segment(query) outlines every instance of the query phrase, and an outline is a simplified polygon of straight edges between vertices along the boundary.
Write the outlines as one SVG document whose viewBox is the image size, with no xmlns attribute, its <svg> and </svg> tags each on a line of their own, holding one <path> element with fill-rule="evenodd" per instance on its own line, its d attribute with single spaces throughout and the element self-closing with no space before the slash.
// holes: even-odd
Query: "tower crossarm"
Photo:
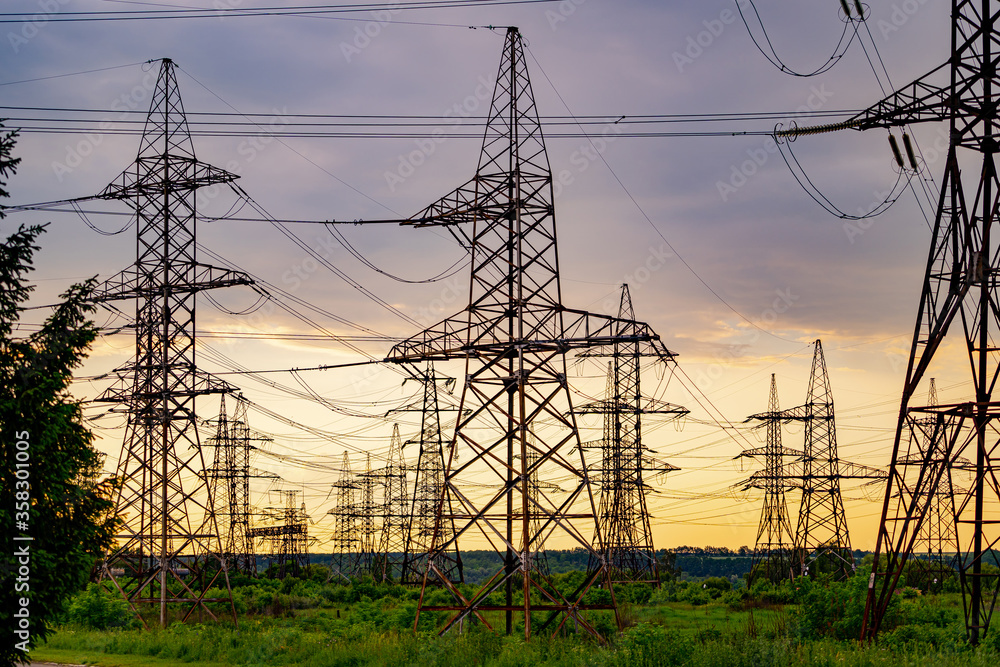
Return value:
<svg viewBox="0 0 1000 667">
<path fill-rule="evenodd" d="M 89 299 L 96 303 L 109 301 L 156 297 L 162 293 L 164 287 L 157 285 L 144 285 L 137 267 L 133 265 L 119 272 L 97 287 Z M 199 263 L 194 263 L 190 281 L 172 282 L 169 287 L 171 293 L 192 293 L 204 290 L 241 285 L 251 285 L 255 283 L 246 273 Z"/>
<path fill-rule="evenodd" d="M 428 360 L 443 360 L 492 355 L 503 352 L 511 346 L 505 327 L 508 321 L 506 315 L 471 322 L 468 314 L 460 314 L 445 320 L 394 346 L 385 361 L 392 363 L 400 363 Z M 651 353 L 666 361 L 672 361 L 677 355 L 662 344 L 659 337 L 648 324 L 607 315 L 550 305 L 551 315 L 561 316 L 561 336 L 545 338 L 537 336 L 537 332 L 530 332 L 520 341 L 514 341 L 525 351 L 563 353 L 571 350 L 592 348 L 622 343 L 648 343 Z M 550 320 L 542 313 L 535 313 L 539 321 Z M 617 333 L 629 327 L 628 336 Z"/>
<path fill-rule="evenodd" d="M 803 421 L 812 418 L 808 405 L 804 405 L 783 410 L 771 411 L 755 414 L 748 417 L 743 422 L 758 421 L 763 422 L 758 426 L 764 426 L 769 422 L 777 420 L 786 423 L 794 421 Z"/>
<path fill-rule="evenodd" d="M 744 450 L 732 459 L 735 460 L 742 458 L 749 458 L 764 457 L 770 454 L 780 453 L 783 456 L 800 457 L 804 454 L 801 451 L 786 447 L 781 447 L 776 452 L 773 448 L 763 447 L 754 448 Z"/>
<path fill-rule="evenodd" d="M 884 469 L 853 463 L 848 461 L 840 460 L 838 466 L 839 477 L 843 479 L 886 480 L 889 474 Z"/>
</svg>

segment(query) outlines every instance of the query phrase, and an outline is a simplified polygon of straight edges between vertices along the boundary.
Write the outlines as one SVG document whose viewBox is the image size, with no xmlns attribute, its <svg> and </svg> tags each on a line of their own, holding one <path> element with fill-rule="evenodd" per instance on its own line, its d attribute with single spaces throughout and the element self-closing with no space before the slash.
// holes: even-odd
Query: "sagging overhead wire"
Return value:
<svg viewBox="0 0 1000 667">
<path fill-rule="evenodd" d="M 401 283 L 412 284 L 426 284 L 448 279 L 466 267 L 471 260 L 466 254 L 440 273 L 430 278 L 417 280 L 403 278 L 380 268 L 370 261 L 349 242 L 340 230 L 331 224 L 324 225 L 332 236 L 353 256 L 373 271 Z"/>
<path fill-rule="evenodd" d="M 736 0 L 737 9 L 750 37 L 758 51 L 774 66 L 782 72 L 791 76 L 800 77 L 812 77 L 825 73 L 834 67 L 841 59 L 857 35 L 857 27 L 848 35 L 849 30 L 855 22 L 864 21 L 863 13 L 856 17 L 852 16 L 845 0 L 841 3 L 845 16 L 841 18 L 844 28 L 835 46 L 832 54 L 823 64 L 811 71 L 797 71 L 788 66 L 777 53 L 774 47 L 763 21 L 753 0 Z M 749 4 L 755 22 L 759 27 L 763 40 L 759 40 L 751 26 L 742 6 Z M 860 1 L 856 6 L 861 10 Z"/>
<path fill-rule="evenodd" d="M 857 214 L 851 214 L 844 211 L 830 200 L 815 184 L 806 173 L 803 167 L 791 148 L 791 141 L 787 141 L 777 134 L 781 129 L 780 125 L 775 128 L 774 140 L 785 163 L 792 175 L 806 194 L 831 215 L 846 220 L 863 220 L 880 215 L 889 209 L 908 186 L 914 173 L 903 169 L 897 170 L 897 179 L 883 199 L 875 204 L 869 211 L 859 210 Z"/>
</svg>

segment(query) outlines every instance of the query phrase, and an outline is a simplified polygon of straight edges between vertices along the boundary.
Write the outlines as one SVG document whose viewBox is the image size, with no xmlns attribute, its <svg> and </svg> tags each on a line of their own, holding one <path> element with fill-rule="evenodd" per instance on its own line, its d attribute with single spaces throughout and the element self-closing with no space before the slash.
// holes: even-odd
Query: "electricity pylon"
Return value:
<svg viewBox="0 0 1000 667">
<path fill-rule="evenodd" d="M 384 565 L 380 563 L 379 540 L 381 528 L 377 519 L 384 514 L 383 509 L 376 504 L 376 487 L 380 485 L 382 478 L 382 471 L 373 471 L 371 467 L 371 455 L 367 453 L 365 470 L 356 476 L 356 486 L 359 496 L 358 503 L 353 509 L 357 519 L 357 529 L 359 542 L 358 565 L 359 571 L 366 573 L 374 577 L 381 576 L 381 572 L 375 571 Z"/>
<path fill-rule="evenodd" d="M 456 380 L 435 373 L 433 363 L 428 363 L 425 371 L 418 373 L 410 368 L 412 377 L 405 380 L 413 379 L 422 385 L 420 399 L 394 411 L 399 412 L 415 411 L 421 413 L 421 429 L 418 437 L 405 443 L 418 445 L 418 454 L 411 505 L 407 525 L 400 583 L 414 585 L 423 583 L 427 560 L 436 530 L 440 540 L 451 542 L 452 546 L 448 551 L 440 550 L 436 555 L 435 570 L 452 583 L 464 583 L 463 566 L 457 540 L 451 540 L 455 533 L 453 521 L 447 520 L 437 523 L 438 505 L 444 493 L 445 443 L 441 428 L 441 412 L 456 411 L 454 407 L 443 407 L 439 399 L 439 383 L 449 392 Z"/>
<path fill-rule="evenodd" d="M 116 476 L 123 481 L 116 499 L 116 513 L 122 520 L 114 549 L 105 558 L 102 574 L 124 596 L 131 609 L 148 625 L 140 610 L 158 607 L 159 625 L 168 625 L 168 606 L 177 605 L 181 620 L 187 620 L 196 609 L 216 618 L 208 602 L 226 602 L 234 622 L 236 618 L 213 505 L 198 434 L 195 401 L 198 396 L 229 391 L 233 388 L 197 369 L 195 362 L 195 298 L 197 291 L 251 283 L 247 275 L 199 263 L 196 258 L 196 189 L 234 180 L 236 176 L 196 159 L 178 88 L 173 61 L 163 59 L 135 163 L 97 197 L 125 201 L 135 210 L 137 224 L 137 256 L 135 264 L 113 277 L 94 293 L 94 301 L 136 300 L 136 356 L 115 384 L 96 400 L 124 405 L 129 417 Z M 226 590 L 223 598 L 209 599 L 204 595 L 211 588 Z"/>
<path fill-rule="evenodd" d="M 754 580 L 761 576 L 774 583 L 793 576 L 792 559 L 794 540 L 785 497 L 785 490 L 794 486 L 788 478 L 784 458 L 788 456 L 799 458 L 802 452 L 782 447 L 781 425 L 788 420 L 780 410 L 775 375 L 771 374 L 769 403 L 767 412 L 753 415 L 746 420 L 759 420 L 766 428 L 766 441 L 764 447 L 744 451 L 737 458 L 764 458 L 764 470 L 754 474 L 740 486 L 744 489 L 756 488 L 764 491 L 764 499 L 748 582 L 752 584 Z"/>
<path fill-rule="evenodd" d="M 453 537 L 435 530 L 424 575 L 424 587 L 436 581 L 452 594 L 452 604 L 434 605 L 422 594 L 417 614 L 433 609 L 451 613 L 441 632 L 447 632 L 474 614 L 489 629 L 501 617 L 506 634 L 513 633 L 515 615 L 529 638 L 536 617 L 554 635 L 567 626 L 598 634 L 584 612 L 589 609 L 616 609 L 609 570 L 603 565 L 587 575 L 578 590 L 568 594 L 558 591 L 533 560 L 541 540 L 556 539 L 561 546 L 583 548 L 599 560 L 603 546 L 567 382 L 565 354 L 578 349 L 614 343 L 619 319 L 566 308 L 561 301 L 553 196 L 553 180 L 529 78 L 521 34 L 512 26 L 507 32 L 476 174 L 470 181 L 401 224 L 447 227 L 471 253 L 470 300 L 466 309 L 394 347 L 385 361 L 404 363 L 459 359 L 466 363 L 459 413 L 445 461 L 444 492 L 438 500 L 436 527 L 454 523 Z M 502 565 L 468 598 L 437 568 L 436 558 L 476 534 L 502 557 Z M 571 480 L 563 493 L 538 489 L 537 501 L 530 487 L 535 472 L 540 482 L 555 477 Z M 609 603 L 589 604 L 583 598 L 595 584 L 604 584 L 611 594 Z M 655 344 L 660 339 L 645 325 L 636 325 L 637 341 Z M 477 476 L 480 484 L 470 490 L 464 480 Z M 532 529 L 534 515 L 542 514 L 541 528 Z M 539 456 L 529 468 L 529 449 Z"/>
<path fill-rule="evenodd" d="M 642 415 L 663 415 L 675 420 L 689 413 L 685 408 L 641 396 L 641 366 L 642 357 L 651 355 L 638 341 L 633 341 L 637 326 L 627 283 L 622 286 L 617 334 L 620 340 L 604 348 L 597 348 L 581 353 L 579 357 L 609 357 L 605 399 L 586 404 L 577 409 L 577 414 L 601 414 L 604 419 L 602 440 L 582 444 L 583 449 L 596 449 L 601 453 L 595 477 L 600 490 L 599 513 L 600 532 L 604 540 L 604 550 L 600 558 L 610 569 L 613 582 L 643 582 L 658 586 L 660 579 L 646 498 L 651 489 L 646 479 L 679 469 L 651 456 L 654 452 L 643 444 L 641 434 Z M 592 559 L 590 570 L 599 564 Z"/>
<path fill-rule="evenodd" d="M 386 466 L 378 471 L 384 493 L 383 517 L 378 550 L 380 561 L 373 570 L 377 580 L 392 581 L 396 570 L 401 576 L 405 557 L 407 536 L 411 520 L 410 496 L 407 483 L 407 470 L 402 451 L 403 446 L 398 424 L 394 424 Z"/>
<path fill-rule="evenodd" d="M 941 480 L 957 458 L 965 455 L 971 463 L 972 482 L 968 492 L 956 495 L 956 512 L 961 552 L 960 569 L 968 640 L 977 645 L 987 631 L 1000 591 L 1000 580 L 983 566 L 1000 566 L 1000 555 L 994 548 L 1000 538 L 1000 526 L 993 518 L 1000 509 L 1000 492 L 994 480 L 1000 402 L 993 401 L 993 392 L 1000 375 L 1000 360 L 995 343 L 1000 317 L 997 275 L 998 249 L 993 235 L 1000 205 L 1000 187 L 995 158 L 998 148 L 998 56 L 1000 4 L 997 0 L 952 0 L 951 51 L 949 61 L 841 124 L 791 131 L 797 134 L 845 128 L 888 128 L 921 122 L 947 121 L 950 140 L 899 410 L 862 631 L 863 638 L 874 639 L 915 544 Z M 911 403 L 951 327 L 960 322 L 970 367 L 969 401 L 947 405 L 914 407 Z M 943 449 L 921 452 L 924 436 L 909 418 L 940 414 L 938 427 Z M 918 166 L 907 134 L 902 135 L 911 168 Z M 914 457 L 924 457 L 920 466 L 906 463 Z"/>
<path fill-rule="evenodd" d="M 331 486 L 336 492 L 335 507 L 327 512 L 334 517 L 334 529 L 331 544 L 333 552 L 331 563 L 331 576 L 336 575 L 348 581 L 359 573 L 360 567 L 359 559 L 361 544 L 358 528 L 358 518 L 356 510 L 356 492 L 358 484 L 351 470 L 348 455 L 345 450 L 339 479 Z"/>
<path fill-rule="evenodd" d="M 277 565 L 277 571 L 272 574 L 281 580 L 289 575 L 297 576 L 308 563 L 308 518 L 304 502 L 298 503 L 299 490 L 276 490 L 283 502 L 278 505 L 266 508 L 267 514 L 279 524 L 253 528 L 249 532 L 251 538 L 261 539 L 265 543 L 269 543 L 269 551 L 267 555 L 267 569 Z"/>
<path fill-rule="evenodd" d="M 776 445 L 769 459 L 767 446 L 763 451 L 766 467 L 764 473 L 756 473 L 738 486 L 743 489 L 764 488 L 766 493 L 761 529 L 774 531 L 780 509 L 767 511 L 768 497 L 774 499 L 775 487 L 794 488 L 802 492 L 790 560 L 788 576 L 814 575 L 823 572 L 831 572 L 842 578 L 849 576 L 855 567 L 841 491 L 841 480 L 868 480 L 868 485 L 886 478 L 884 471 L 840 459 L 837 448 L 835 417 L 833 397 L 821 342 L 816 340 L 805 404 L 791 409 L 777 410 L 777 398 L 773 384 L 772 402 L 776 409 L 747 418 L 768 423 L 770 444 Z M 780 433 L 769 431 L 780 428 L 780 424 L 794 421 L 804 423 L 804 443 L 802 453 L 780 447 Z M 749 450 L 736 457 L 761 455 L 761 450 Z M 795 456 L 777 468 L 779 457 Z M 765 519 L 773 525 L 767 527 Z"/>
<path fill-rule="evenodd" d="M 938 486 L 927 500 L 928 505 L 927 514 L 913 548 L 915 554 L 924 553 L 926 560 L 913 562 L 910 569 L 919 568 L 921 581 L 916 582 L 924 589 L 936 592 L 941 590 L 946 579 L 957 576 L 960 550 L 955 513 L 955 487 L 953 483 L 953 466 L 967 469 L 970 462 L 964 459 L 955 459 L 952 465 L 946 465 L 943 457 L 941 415 L 934 413 L 922 417 L 914 412 L 909 417 L 909 426 L 922 435 L 922 443 L 917 454 L 900 461 L 904 465 L 922 465 L 925 459 L 932 461 L 935 466 L 944 466 Z M 927 406 L 931 408 L 938 406 L 935 378 L 931 378 L 929 384 Z"/>
</svg>

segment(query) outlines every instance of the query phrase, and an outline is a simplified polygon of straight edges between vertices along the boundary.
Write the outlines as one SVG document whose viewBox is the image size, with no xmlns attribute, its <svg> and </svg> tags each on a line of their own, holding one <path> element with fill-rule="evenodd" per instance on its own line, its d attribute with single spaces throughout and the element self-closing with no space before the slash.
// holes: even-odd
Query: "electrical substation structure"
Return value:
<svg viewBox="0 0 1000 667">
<path fill-rule="evenodd" d="M 115 512 L 122 520 L 113 550 L 104 557 L 101 577 L 121 593 L 145 626 L 150 620 L 142 611 L 156 608 L 159 624 L 165 627 L 171 619 L 167 608 L 174 606 L 183 621 L 196 612 L 217 618 L 207 603 L 225 602 L 234 623 L 236 616 L 199 435 L 195 401 L 198 396 L 231 392 L 231 386 L 197 369 L 195 362 L 195 296 L 199 291 L 252 283 L 245 274 L 200 263 L 196 258 L 196 189 L 235 180 L 236 176 L 196 159 L 177 84 L 174 63 L 166 58 L 161 63 L 136 161 L 95 198 L 126 201 L 135 211 L 137 230 L 137 257 L 135 263 L 104 283 L 94 292 L 94 301 L 135 300 L 135 359 L 119 373 L 118 381 L 96 400 L 122 406 L 127 415 L 126 431 L 116 476 L 123 481 L 115 499 Z M 211 589 L 226 591 L 224 597 L 208 599 L 205 594 Z"/>
<path fill-rule="evenodd" d="M 471 254 L 470 301 L 465 310 L 394 346 L 385 361 L 404 364 L 452 360 L 466 362 L 458 416 L 445 457 L 443 492 L 437 500 L 435 527 L 424 571 L 418 614 L 433 610 L 451 613 L 441 632 L 448 632 L 473 615 L 490 629 L 499 621 L 508 635 L 515 631 L 515 616 L 526 638 L 539 628 L 554 635 L 569 627 L 597 635 L 585 612 L 594 609 L 617 610 L 610 570 L 602 560 L 603 542 L 566 376 L 566 353 L 619 342 L 619 318 L 566 308 L 561 301 L 553 196 L 553 180 L 530 83 L 522 38 L 516 27 L 507 28 L 503 54 L 488 117 L 478 168 L 470 181 L 400 224 L 446 227 Z M 467 597 L 437 565 L 438 559 L 475 534 L 502 557 L 502 565 Z M 543 542 L 586 549 L 597 564 L 574 593 L 560 592 L 538 566 L 537 555 Z M 637 322 L 630 340 L 649 345 L 668 363 L 674 358 L 648 326 Z M 426 586 L 441 585 L 453 598 L 451 605 L 430 604 Z M 610 603 L 585 603 L 584 597 L 595 584 L 608 588 Z M 556 477 L 570 480 L 567 489 L 555 493 L 540 484 Z M 454 535 L 446 536 L 439 527 L 454 524 Z M 464 482 L 472 477 L 477 483 L 472 489 Z"/>
<path fill-rule="evenodd" d="M 1000 316 L 997 274 L 998 248 L 993 235 L 1000 205 L 1000 188 L 995 157 L 998 150 L 998 58 L 1000 3 L 996 0 L 951 0 L 951 53 L 947 62 L 842 123 L 814 128 L 797 128 L 781 133 L 788 136 L 851 128 L 862 130 L 901 127 L 914 123 L 947 121 L 950 139 L 903 388 L 879 527 L 862 631 L 863 638 L 875 639 L 899 581 L 920 537 L 936 495 L 942 492 L 942 482 L 962 456 L 970 461 L 971 485 L 963 494 L 955 490 L 955 519 L 960 547 L 958 573 L 963 594 L 966 627 L 969 643 L 978 644 L 989 628 L 1000 590 L 1000 580 L 983 566 L 1000 567 L 1000 526 L 994 518 L 1000 509 L 1000 491 L 994 479 L 1000 403 L 992 399 L 1000 371 L 1000 360 L 995 343 Z M 919 406 L 913 400 L 953 324 L 960 325 L 971 371 L 968 392 L 972 399 L 960 403 Z M 909 136 L 903 131 L 903 141 L 910 167 L 919 169 Z M 923 447 L 929 436 L 939 447 Z M 933 418 L 932 433 L 926 432 L 928 418 Z M 899 154 L 897 141 L 892 137 L 895 154 Z"/>
</svg>

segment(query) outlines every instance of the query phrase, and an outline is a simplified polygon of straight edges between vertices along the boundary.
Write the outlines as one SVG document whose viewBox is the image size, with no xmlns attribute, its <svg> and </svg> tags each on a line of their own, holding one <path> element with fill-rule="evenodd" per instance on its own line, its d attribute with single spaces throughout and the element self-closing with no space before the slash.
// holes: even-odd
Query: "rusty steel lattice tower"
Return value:
<svg viewBox="0 0 1000 667">
<path fill-rule="evenodd" d="M 780 410 L 775 375 L 772 373 L 768 408 L 767 412 L 756 414 L 746 420 L 759 420 L 766 429 L 765 447 L 743 451 L 737 458 L 764 458 L 764 470 L 756 473 L 740 485 L 744 489 L 756 488 L 764 491 L 764 499 L 750 571 L 750 584 L 761 576 L 774 583 L 793 576 L 792 563 L 794 536 L 789 518 L 785 495 L 786 489 L 795 486 L 788 477 L 784 460 L 786 456 L 801 457 L 801 452 L 783 447 L 781 429 L 788 416 Z"/>
<path fill-rule="evenodd" d="M 553 634 L 568 626 L 597 634 L 585 613 L 588 609 L 616 609 L 609 570 L 603 565 L 587 575 L 579 589 L 569 595 L 558 591 L 539 569 L 534 557 L 544 539 L 563 547 L 582 547 L 598 559 L 604 548 L 596 521 L 597 511 L 585 467 L 566 376 L 566 353 L 617 341 L 618 319 L 563 307 L 561 299 L 553 199 L 553 181 L 530 83 L 521 35 L 514 27 L 508 29 L 475 177 L 402 224 L 447 227 L 471 253 L 470 302 L 464 311 L 395 346 L 385 360 L 398 363 L 461 359 L 466 365 L 458 416 L 445 461 L 444 492 L 438 500 L 436 527 L 454 523 L 454 537 L 435 530 L 424 575 L 424 586 L 437 582 L 452 594 L 452 604 L 434 606 L 422 595 L 417 613 L 437 609 L 451 614 L 441 631 L 446 632 L 474 615 L 489 628 L 500 622 L 508 634 L 514 631 L 515 615 L 527 638 L 536 622 Z M 503 560 L 499 568 L 467 598 L 437 566 L 437 557 L 474 536 L 490 545 Z M 569 478 L 568 489 L 561 493 L 539 488 L 535 497 L 529 483 L 536 471 L 541 483 L 555 477 Z M 592 605 L 583 601 L 587 592 L 598 583 L 610 589 L 612 602 Z M 646 325 L 637 325 L 636 338 L 642 342 L 658 340 Z M 539 456 L 529 468 L 529 449 Z M 596 530 L 597 545 L 590 544 Z"/>
<path fill-rule="evenodd" d="M 421 430 L 417 440 L 409 440 L 404 444 L 418 444 L 418 454 L 411 505 L 409 511 L 400 581 L 404 584 L 418 585 L 423 583 L 427 565 L 427 557 L 431 550 L 436 530 L 440 541 L 452 543 L 448 550 L 439 550 L 435 557 L 435 572 L 452 583 L 464 583 L 463 565 L 457 541 L 453 540 L 455 534 L 453 521 L 446 519 L 439 524 L 436 520 L 439 502 L 444 495 L 445 463 L 444 455 L 445 445 L 441 427 L 441 412 L 456 409 L 442 406 L 439 397 L 439 385 L 443 385 L 447 392 L 454 384 L 456 380 L 435 373 L 433 363 L 429 363 L 421 374 L 410 368 L 413 378 L 422 385 L 421 397 L 415 402 L 396 411 L 415 411 L 421 413 Z"/>
<path fill-rule="evenodd" d="M 137 228 L 137 257 L 135 264 L 112 278 L 95 292 L 95 301 L 136 300 L 136 356 L 115 384 L 96 400 L 124 405 L 129 418 L 117 475 L 123 482 L 116 499 L 116 513 L 123 520 L 114 550 L 105 557 L 102 576 L 111 582 L 147 626 L 141 609 L 157 607 L 160 626 L 168 623 L 168 605 L 176 605 L 183 620 L 197 610 L 216 618 L 206 603 L 226 601 L 236 621 L 211 496 L 198 434 L 195 401 L 198 396 L 229 391 L 231 387 L 198 370 L 195 364 L 195 296 L 198 291 L 251 283 L 246 275 L 197 262 L 195 196 L 197 188 L 234 180 L 236 176 L 196 159 L 178 88 L 173 61 L 163 59 L 136 161 L 97 197 L 128 202 L 135 212 Z M 204 596 L 211 587 L 228 591 L 225 598 L 211 601 Z"/>
<path fill-rule="evenodd" d="M 600 451 L 595 478 L 600 490 L 599 515 L 600 533 L 605 541 L 600 560 L 607 564 L 614 582 L 644 582 L 659 586 L 659 573 L 646 498 L 651 489 L 645 479 L 679 469 L 652 457 L 653 452 L 642 444 L 641 415 L 664 415 L 676 419 L 689 413 L 685 408 L 643 397 L 641 391 L 641 361 L 644 356 L 674 358 L 668 351 L 646 350 L 636 335 L 639 326 L 636 322 L 628 286 L 623 284 L 616 331 L 617 341 L 611 345 L 582 352 L 579 357 L 609 357 L 605 399 L 586 404 L 577 409 L 577 414 L 599 414 L 604 416 L 603 435 L 600 441 L 584 443 L 581 447 Z M 598 566 L 598 560 L 592 559 L 590 570 Z"/>
</svg>

